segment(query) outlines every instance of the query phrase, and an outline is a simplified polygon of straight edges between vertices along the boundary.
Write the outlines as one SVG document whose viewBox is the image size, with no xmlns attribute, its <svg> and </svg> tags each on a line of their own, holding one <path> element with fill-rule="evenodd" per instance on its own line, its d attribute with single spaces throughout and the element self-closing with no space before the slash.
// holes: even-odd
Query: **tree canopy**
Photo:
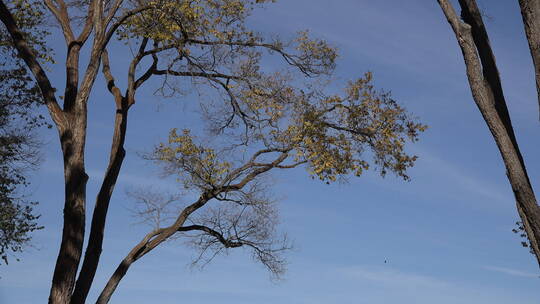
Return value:
<svg viewBox="0 0 540 304">
<path fill-rule="evenodd" d="M 192 203 L 181 207 L 169 222 L 160 222 L 126 255 L 102 291 L 97 303 L 107 303 L 132 264 L 165 241 L 179 233 L 190 238 L 201 253 L 239 247 L 252 248 L 253 256 L 277 276 L 284 270 L 280 253 L 288 248 L 286 240 L 275 235 L 275 209 L 260 179 L 271 170 L 304 166 L 313 177 L 329 183 L 351 174 L 360 176 L 365 169 L 373 168 L 383 175 L 390 171 L 407 180 L 406 170 L 413 165 L 416 158 L 405 151 L 407 140 L 414 142 L 426 128 L 385 92 L 373 88 L 370 73 L 348 83 L 341 94 L 329 94 L 326 86 L 334 72 L 337 50 L 322 39 L 313 38 L 307 31 L 300 31 L 294 38 L 284 39 L 252 31 L 246 21 L 252 10 L 268 1 L 234 0 L 82 1 L 45 0 L 45 10 L 63 34 L 67 48 L 65 66 L 66 80 L 64 93 L 58 98 L 43 63 L 50 59 L 42 56 L 16 20 L 21 8 L 0 3 L 0 16 L 20 57 L 34 76 L 59 135 L 64 161 L 65 184 L 64 227 L 49 302 L 54 303 L 85 303 L 99 265 L 109 205 L 126 154 L 124 146 L 128 128 L 128 113 L 137 100 L 137 91 L 146 87 L 163 96 L 179 98 L 183 85 L 208 92 L 209 100 L 200 100 L 206 132 L 197 137 L 189 130 L 171 130 L 168 141 L 157 148 L 151 158 L 177 176 L 182 186 L 197 197 Z M 83 256 L 86 219 L 86 192 L 85 151 L 90 95 L 100 67 L 116 108 L 113 135 L 108 166 L 96 199 L 86 249 Z M 126 44 L 134 50 L 133 58 L 125 68 L 125 88 L 117 82 L 119 67 L 112 48 Z M 136 199 L 153 206 L 169 205 L 154 202 L 159 196 L 136 195 Z M 92 44 L 86 53 L 80 52 L 89 40 Z M 150 216 L 158 209 L 148 208 Z M 83 55 L 86 68 L 80 62 Z"/>
<path fill-rule="evenodd" d="M 47 123 L 40 113 L 39 106 L 43 104 L 41 93 L 27 68 L 19 57 L 6 29 L 2 27 L 0 31 L 0 200 L 0 256 L 6 264 L 9 255 L 22 251 L 31 239 L 31 232 L 41 228 L 37 222 L 38 217 L 33 210 L 34 202 L 27 201 L 24 189 L 28 184 L 28 176 L 30 169 L 36 169 L 40 159 L 39 142 L 34 133 L 37 128 Z M 13 1 L 10 8 L 17 12 L 15 17 L 20 28 L 24 33 L 27 40 L 44 63 L 51 60 L 51 55 L 45 43 L 46 31 L 43 27 L 44 19 L 43 5 L 39 2 L 27 1 Z"/>
</svg>

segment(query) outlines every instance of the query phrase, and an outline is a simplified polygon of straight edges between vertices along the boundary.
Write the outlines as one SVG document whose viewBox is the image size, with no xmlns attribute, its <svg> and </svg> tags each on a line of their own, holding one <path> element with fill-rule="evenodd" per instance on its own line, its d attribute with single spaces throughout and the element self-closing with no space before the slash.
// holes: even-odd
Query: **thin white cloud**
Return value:
<svg viewBox="0 0 540 304">
<path fill-rule="evenodd" d="M 473 193 L 478 196 L 486 198 L 491 202 L 495 201 L 496 202 L 505 204 L 512 199 L 511 194 L 503 192 L 500 187 L 489 182 L 473 174 L 460 166 L 459 166 L 441 158 L 428 151 L 414 147 L 414 150 L 420 150 L 418 151 L 414 151 L 417 155 L 421 155 L 421 159 L 419 162 L 423 163 L 422 167 L 434 172 L 443 172 L 443 176 L 452 181 L 452 187 L 458 187 L 467 193 Z"/>
<path fill-rule="evenodd" d="M 536 277 L 534 278 L 540 277 L 540 274 L 536 273 L 527 272 L 519 270 L 509 268 L 493 266 L 485 266 L 481 268 L 491 271 L 502 273 L 508 275 L 522 277 L 531 277 L 529 278 Z"/>
<path fill-rule="evenodd" d="M 430 303 L 447 304 L 460 303 L 464 304 L 483 303 L 501 304 L 506 303 L 538 303 L 536 297 L 529 294 L 514 294 L 470 281 L 464 280 L 456 281 L 444 280 L 437 276 L 402 270 L 391 266 L 377 267 L 360 265 L 343 268 L 339 268 L 338 272 L 343 279 L 342 280 L 354 285 L 359 290 L 364 290 L 377 295 L 376 297 L 371 297 L 369 303 L 398 303 Z"/>
<path fill-rule="evenodd" d="M 419 274 L 403 272 L 393 268 L 367 267 L 355 266 L 346 268 L 339 270 L 345 275 L 360 280 L 366 280 L 378 284 L 390 285 L 396 287 L 434 288 L 439 289 L 446 289 L 453 286 L 449 283 L 433 277 Z"/>
</svg>

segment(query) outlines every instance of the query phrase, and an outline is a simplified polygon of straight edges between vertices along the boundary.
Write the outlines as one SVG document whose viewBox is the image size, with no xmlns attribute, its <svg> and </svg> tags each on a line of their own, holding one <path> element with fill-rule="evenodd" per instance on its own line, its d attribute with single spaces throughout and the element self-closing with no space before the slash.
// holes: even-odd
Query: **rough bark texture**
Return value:
<svg viewBox="0 0 540 304">
<path fill-rule="evenodd" d="M 119 89 L 115 86 L 113 77 L 110 71 L 108 55 L 104 51 L 103 58 L 103 71 L 108 84 L 109 89 L 115 98 L 116 108 L 114 131 L 108 167 L 99 192 L 97 196 L 92 219 L 91 228 L 88 245 L 86 249 L 83 264 L 72 296 L 71 303 L 85 303 L 89 291 L 96 273 L 100 258 L 104 236 L 104 231 L 108 209 L 111 198 L 125 155 L 124 145 L 127 128 L 127 121 L 129 108 L 133 102 L 130 102 L 122 96 Z"/>
<path fill-rule="evenodd" d="M 530 50 L 534 66 L 536 83 L 537 88 L 538 100 L 540 106 L 540 0 L 519 0 L 519 3 L 523 20 L 524 27 Z"/>
<path fill-rule="evenodd" d="M 459 18 L 448 0 L 438 0 L 443 11 L 455 34 L 463 54 L 467 74 L 473 97 L 499 149 L 505 165 L 507 175 L 516 199 L 517 210 L 522 220 L 533 250 L 540 265 L 540 211 L 515 137 L 502 89 L 499 74 L 486 30 L 481 17 L 480 12 L 474 0 L 459 0 L 462 11 L 462 19 Z"/>
<path fill-rule="evenodd" d="M 61 141 L 64 159 L 65 186 L 64 222 L 61 245 L 55 268 L 49 301 L 51 303 L 68 303 L 71 295 L 81 256 L 84 239 L 86 185 L 88 178 L 85 172 L 84 163 L 84 148 L 86 121 L 79 119 L 74 119 L 67 131 L 64 131 L 61 137 Z"/>
<path fill-rule="evenodd" d="M 90 92 L 96 78 L 100 62 L 101 53 L 110 35 L 105 33 L 105 28 L 112 19 L 108 17 L 104 23 L 101 1 L 93 0 L 89 5 L 85 23 L 78 38 L 74 35 L 71 26 L 66 3 L 62 0 L 51 1 L 45 0 L 45 4 L 60 25 L 67 46 L 66 67 L 66 79 L 63 108 L 59 106 L 55 96 L 55 90 L 32 50 L 28 45 L 13 16 L 3 1 L 0 1 L 0 19 L 6 27 L 19 54 L 33 74 L 40 88 L 49 111 L 59 133 L 64 162 L 65 192 L 63 232 L 60 248 L 55 267 L 49 299 L 49 303 L 70 303 L 77 273 L 82 253 L 85 231 L 86 186 L 88 177 L 85 171 L 84 158 L 87 121 L 87 104 Z M 93 31 L 94 38 L 89 60 L 79 88 L 79 55 L 82 47 Z M 123 157 L 123 151 L 113 149 L 111 159 L 113 172 L 118 159 Z M 114 184 L 115 178 L 106 178 L 103 192 L 107 193 L 110 184 Z M 104 201 L 104 194 L 97 201 Z M 115 138 L 115 144 L 121 141 Z M 117 124 L 125 126 L 121 121 Z M 116 5 L 122 2 L 116 0 Z M 111 9 L 111 14 L 117 12 Z"/>
<path fill-rule="evenodd" d="M 89 291 L 98 266 L 102 248 L 106 218 L 107 213 L 110 201 L 121 167 L 125 155 L 125 151 L 123 145 L 127 123 L 127 109 L 118 109 L 115 121 L 115 131 L 110 160 L 102 185 L 97 197 L 92 218 L 91 228 L 88 245 L 86 249 L 83 263 L 71 301 L 71 303 L 84 303 Z"/>
</svg>

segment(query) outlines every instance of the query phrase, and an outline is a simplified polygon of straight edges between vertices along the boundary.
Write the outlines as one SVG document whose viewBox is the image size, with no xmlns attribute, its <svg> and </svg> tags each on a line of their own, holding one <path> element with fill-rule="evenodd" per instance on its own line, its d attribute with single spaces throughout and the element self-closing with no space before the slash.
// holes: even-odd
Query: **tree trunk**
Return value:
<svg viewBox="0 0 540 304">
<path fill-rule="evenodd" d="M 86 130 L 86 114 L 82 115 L 70 115 L 72 118 L 67 129 L 60 132 L 61 136 L 60 140 L 64 157 L 65 191 L 64 222 L 61 245 L 55 268 L 51 290 L 49 299 L 49 303 L 69 303 L 75 280 L 81 256 L 84 239 L 85 221 L 85 209 L 86 187 L 88 177 L 85 172 L 84 159 L 84 153 Z"/>
<path fill-rule="evenodd" d="M 538 102 L 540 106 L 540 0 L 519 0 L 524 27 L 530 50 L 534 66 L 536 83 L 537 88 Z"/>
<path fill-rule="evenodd" d="M 448 0 L 438 0 L 443 11 L 455 34 L 462 51 L 466 67 L 469 83 L 473 97 L 484 119 L 490 130 L 502 156 L 506 169 L 506 173 L 515 196 L 517 209 L 537 260 L 540 266 L 540 211 L 517 143 L 504 97 L 498 71 L 487 33 L 478 8 L 474 0 L 459 0 L 462 11 L 463 21 L 457 16 L 452 6 Z"/>
</svg>

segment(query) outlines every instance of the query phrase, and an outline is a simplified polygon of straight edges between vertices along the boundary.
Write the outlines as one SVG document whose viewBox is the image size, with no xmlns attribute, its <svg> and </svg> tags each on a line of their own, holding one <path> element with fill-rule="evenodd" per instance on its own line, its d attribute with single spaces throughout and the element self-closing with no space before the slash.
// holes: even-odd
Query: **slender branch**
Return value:
<svg viewBox="0 0 540 304">
<path fill-rule="evenodd" d="M 166 240 L 172 235 L 177 232 L 180 227 L 182 227 L 189 215 L 205 205 L 214 195 L 205 191 L 197 201 L 185 208 L 179 215 L 175 222 L 170 227 L 155 230 L 144 237 L 128 254 L 122 261 L 113 274 L 102 291 L 96 303 L 99 304 L 104 304 L 108 303 L 111 297 L 121 280 L 125 275 L 132 264 Z"/>
<path fill-rule="evenodd" d="M 160 75 L 186 76 L 191 77 L 217 78 L 230 79 L 239 80 L 243 80 L 244 78 L 237 76 L 230 75 L 219 73 L 194 72 L 190 71 L 176 71 L 169 69 L 167 70 L 157 70 L 153 71 L 153 74 Z"/>
<path fill-rule="evenodd" d="M 81 45 L 85 43 L 93 29 L 94 7 L 93 1 L 99 1 L 97 0 L 92 0 L 89 5 L 88 12 L 88 13 L 86 17 L 85 24 L 81 32 L 77 38 L 77 42 Z"/>
<path fill-rule="evenodd" d="M 189 225 L 191 226 L 186 226 L 180 227 L 177 231 L 181 232 L 194 231 L 194 230 L 198 231 L 202 231 L 214 237 L 227 248 L 235 248 L 243 246 L 246 243 L 239 241 L 232 241 L 224 238 L 224 236 L 220 233 L 208 227 L 201 225 Z"/>
<path fill-rule="evenodd" d="M 270 163 L 262 164 L 255 169 L 249 173 L 239 182 L 235 184 L 229 185 L 225 185 L 219 188 L 220 192 L 235 191 L 243 188 L 247 184 L 253 180 L 259 175 L 269 171 L 282 163 L 288 156 L 288 152 L 282 152 L 279 157 L 277 157 L 274 161 Z M 244 166 L 240 167 L 245 168 L 244 170 L 255 167 L 253 163 L 249 163 Z"/>
<path fill-rule="evenodd" d="M 112 5 L 104 22 L 105 26 L 108 26 L 116 14 L 123 2 L 123 0 L 115 0 L 114 4 Z"/>
<path fill-rule="evenodd" d="M 158 64 L 158 58 L 156 54 L 152 54 L 152 63 L 151 65 L 135 82 L 134 88 L 135 90 L 138 88 L 153 75 L 157 68 Z"/>
<path fill-rule="evenodd" d="M 133 16 L 138 14 L 144 11 L 152 8 L 152 6 L 142 6 L 126 12 L 121 16 L 110 26 L 105 35 L 101 45 L 101 49 L 104 49 L 116 31 L 125 21 Z M 106 27 L 112 20 L 107 19 L 105 25 Z"/>
<path fill-rule="evenodd" d="M 344 131 L 349 133 L 367 138 L 373 136 L 375 132 L 367 129 L 353 129 L 345 127 L 340 126 L 332 123 L 326 122 L 323 124 L 330 128 L 337 130 Z"/>
</svg>

